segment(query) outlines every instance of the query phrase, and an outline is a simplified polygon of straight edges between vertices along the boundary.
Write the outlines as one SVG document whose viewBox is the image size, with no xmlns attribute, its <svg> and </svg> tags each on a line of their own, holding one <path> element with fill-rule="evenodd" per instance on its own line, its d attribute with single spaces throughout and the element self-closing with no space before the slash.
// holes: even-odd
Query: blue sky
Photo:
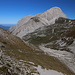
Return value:
<svg viewBox="0 0 75 75">
<path fill-rule="evenodd" d="M 18 20 L 20 20 L 22 17 L 30 15 L 34 15 L 38 13 L 41 13 L 51 8 L 56 6 L 61 8 L 62 10 L 67 16 L 68 17 L 72 19 L 75 19 L 75 0 L 0 0 L 0 24 L 16 24 Z"/>
</svg>

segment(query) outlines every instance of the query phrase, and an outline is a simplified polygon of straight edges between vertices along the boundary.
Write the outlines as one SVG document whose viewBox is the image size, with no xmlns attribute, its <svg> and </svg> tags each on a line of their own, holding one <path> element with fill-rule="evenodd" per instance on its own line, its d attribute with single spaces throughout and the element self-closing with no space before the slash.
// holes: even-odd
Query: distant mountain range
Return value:
<svg viewBox="0 0 75 75">
<path fill-rule="evenodd" d="M 8 30 L 10 27 L 16 25 L 14 24 L 0 24 L 0 28 L 2 28 L 6 30 Z"/>
</svg>

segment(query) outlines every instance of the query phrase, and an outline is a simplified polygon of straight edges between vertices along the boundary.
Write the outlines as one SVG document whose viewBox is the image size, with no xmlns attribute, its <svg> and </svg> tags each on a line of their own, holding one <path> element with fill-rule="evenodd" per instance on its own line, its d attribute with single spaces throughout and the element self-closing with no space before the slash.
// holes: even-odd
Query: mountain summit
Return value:
<svg viewBox="0 0 75 75">
<path fill-rule="evenodd" d="M 59 7 L 54 7 L 48 10 L 43 13 L 39 14 L 37 14 L 38 16 L 46 19 L 51 22 L 51 20 L 55 18 L 56 19 L 59 17 L 66 17 L 66 16 Z"/>
<path fill-rule="evenodd" d="M 60 17 L 68 18 L 66 16 L 59 7 L 54 7 L 42 13 L 37 14 L 33 16 L 31 15 L 24 17 L 19 21 L 18 21 L 17 25 L 14 26 L 9 29 L 10 32 L 17 36 L 21 38 L 28 33 L 35 31 L 33 30 L 40 28 L 38 27 L 46 26 L 52 24 L 54 24 L 56 19 L 58 19 Z"/>
</svg>

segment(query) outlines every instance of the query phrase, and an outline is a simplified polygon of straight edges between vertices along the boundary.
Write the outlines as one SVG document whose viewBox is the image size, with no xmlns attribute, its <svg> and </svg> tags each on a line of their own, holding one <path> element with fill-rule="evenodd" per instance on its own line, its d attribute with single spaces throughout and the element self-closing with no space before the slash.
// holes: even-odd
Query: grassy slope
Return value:
<svg viewBox="0 0 75 75">
<path fill-rule="evenodd" d="M 6 54 L 19 60 L 29 61 L 35 63 L 35 65 L 40 65 L 44 68 L 51 69 L 61 72 L 62 72 L 68 75 L 73 75 L 75 74 L 71 72 L 66 66 L 67 65 L 62 64 L 60 61 L 53 57 L 46 55 L 41 51 L 32 50 L 32 49 L 25 44 L 22 40 L 17 37 L 13 35 L 12 35 L 6 31 L 2 29 L 1 29 L 3 32 L 3 34 L 0 34 L 0 42 L 4 43 L 4 44 L 8 46 L 6 47 L 1 49 L 6 50 L 4 51 L 5 53 Z"/>
<path fill-rule="evenodd" d="M 24 48 L 29 49 L 29 47 L 19 38 L 11 34 L 5 30 L 0 28 L 1 33 L 0 34 L 0 42 L 1 42 L 8 47 L 5 48 L 10 49 L 12 48 L 13 49 L 26 49 Z"/>
<path fill-rule="evenodd" d="M 12 51 L 8 50 L 5 52 L 10 56 L 15 58 L 15 57 L 20 60 L 29 61 L 35 63 L 36 67 L 37 65 L 41 65 L 43 68 L 56 70 L 57 71 L 62 72 L 68 75 L 75 75 L 75 74 L 70 71 L 66 66 L 67 65 L 62 64 L 59 60 L 55 58 L 44 54 L 43 52 L 31 50 L 32 51 L 27 50 L 29 51 L 24 50 L 26 49 L 22 50 L 21 49 L 19 50 L 23 52 L 19 52 L 18 50 L 10 50 Z"/>
</svg>

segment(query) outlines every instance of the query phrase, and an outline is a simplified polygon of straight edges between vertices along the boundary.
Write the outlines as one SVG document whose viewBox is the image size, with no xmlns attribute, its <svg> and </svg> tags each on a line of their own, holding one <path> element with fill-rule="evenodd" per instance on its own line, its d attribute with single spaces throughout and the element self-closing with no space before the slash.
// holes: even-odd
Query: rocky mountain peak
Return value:
<svg viewBox="0 0 75 75">
<path fill-rule="evenodd" d="M 21 38 L 25 35 L 32 32 L 40 27 L 50 25 L 55 23 L 55 20 L 59 18 L 60 17 L 68 18 L 66 16 L 59 7 L 54 7 L 42 13 L 37 14 L 33 16 L 31 15 L 24 17 L 19 21 L 18 21 L 17 25 L 14 26 L 9 29 L 10 32 L 17 36 Z"/>
<path fill-rule="evenodd" d="M 51 7 L 53 8 L 46 10 L 48 11 L 44 11 L 47 13 L 48 12 L 52 13 L 51 12 L 57 13 L 56 12 L 62 11 L 61 12 L 63 11 L 58 7 Z"/>
<path fill-rule="evenodd" d="M 62 11 L 59 7 L 54 7 L 50 9 L 39 15 L 40 17 L 45 18 L 49 21 L 51 21 L 53 18 L 54 20 L 53 21 L 58 18 L 61 17 L 67 18 L 67 17 Z M 50 23 L 51 22 L 49 22 L 49 23 Z"/>
<path fill-rule="evenodd" d="M 63 11 L 58 7 L 52 7 L 52 8 L 48 10 L 59 10 Z"/>
</svg>

